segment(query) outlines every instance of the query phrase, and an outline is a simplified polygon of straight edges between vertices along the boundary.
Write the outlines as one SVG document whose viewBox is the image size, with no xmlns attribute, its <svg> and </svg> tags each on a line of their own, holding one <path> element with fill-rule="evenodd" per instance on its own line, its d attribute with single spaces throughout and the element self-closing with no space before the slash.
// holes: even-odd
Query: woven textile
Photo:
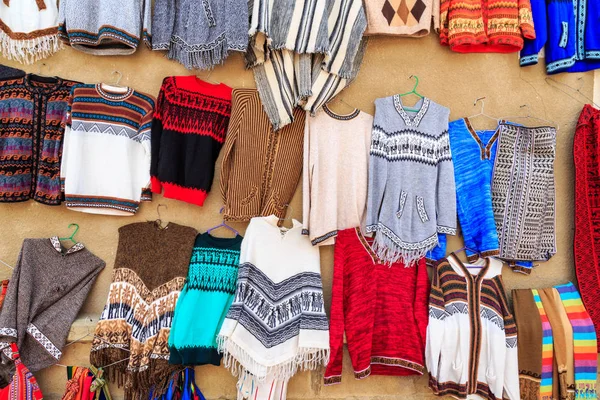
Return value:
<svg viewBox="0 0 600 400">
<path fill-rule="evenodd" d="M 556 253 L 555 236 L 555 197 L 554 166 L 556 135 L 556 130 L 551 127 L 530 128 L 508 124 L 500 124 L 499 140 L 492 182 L 492 205 L 498 233 L 500 248 L 500 257 L 507 260 L 516 260 L 547 261 Z"/>
<path fill-rule="evenodd" d="M 364 2 L 365 10 L 367 17 L 368 25 L 364 35 L 386 35 L 420 37 L 425 36 L 429 34 L 433 19 L 435 29 L 439 29 L 439 6 L 440 0 L 370 0 Z"/>
<path fill-rule="evenodd" d="M 554 400 L 553 393 L 554 357 L 554 345 L 552 328 L 537 289 L 532 289 L 533 297 L 538 310 L 542 325 L 542 330 L 543 334 L 542 339 L 542 370 L 540 388 L 540 396 L 541 400 Z"/>
<path fill-rule="evenodd" d="M 16 344 L 12 343 L 9 348 L 3 349 L 2 353 L 2 364 L 10 363 L 14 363 L 14 373 L 7 386 L 0 389 L 0 400 L 42 400 L 43 396 L 35 377 L 22 362 Z M 11 359 L 9 360 L 4 360 L 5 356 Z"/>
<path fill-rule="evenodd" d="M 600 284 L 600 158 L 600 111 L 595 109 L 590 105 L 586 105 L 579 117 L 574 142 L 575 186 L 575 232 L 574 245 L 575 267 L 582 298 L 586 308 L 595 326 L 596 336 L 600 335 Z"/>
</svg>

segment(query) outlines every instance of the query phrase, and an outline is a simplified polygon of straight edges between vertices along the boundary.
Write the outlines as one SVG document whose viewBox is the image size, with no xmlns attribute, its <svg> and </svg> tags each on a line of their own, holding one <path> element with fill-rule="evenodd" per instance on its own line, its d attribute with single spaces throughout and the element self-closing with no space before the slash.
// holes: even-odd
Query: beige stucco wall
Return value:
<svg viewBox="0 0 600 400">
<path fill-rule="evenodd" d="M 452 110 L 451 119 L 475 114 L 480 111 L 472 105 L 477 97 L 486 97 L 486 111 L 501 118 L 525 114 L 518 106 L 529 104 L 533 115 L 552 120 L 560 125 L 557 140 L 556 174 L 557 206 L 557 253 L 550 262 L 542 264 L 528 277 L 506 270 L 504 276 L 508 289 L 549 286 L 575 279 L 572 252 L 573 226 L 573 192 L 572 141 L 577 117 L 584 104 L 546 84 L 543 65 L 520 69 L 516 55 L 485 54 L 473 55 L 454 54 L 439 46 L 434 36 L 420 39 L 377 38 L 371 41 L 358 79 L 341 96 L 345 101 L 370 113 L 374 112 L 373 102 L 376 98 L 410 90 L 413 82 L 407 79 L 413 73 L 421 79 L 420 92 Z M 0 259 L 15 264 L 23 238 L 68 235 L 67 224 L 75 222 L 81 227 L 78 237 L 89 249 L 107 262 L 107 268 L 100 276 L 82 311 L 82 317 L 73 329 L 71 337 L 77 338 L 92 330 L 106 298 L 117 245 L 117 229 L 126 223 L 156 219 L 156 204 L 168 204 L 168 209 L 161 208 L 162 219 L 191 226 L 202 231 L 220 222 L 219 215 L 221 200 L 218 190 L 218 168 L 213 190 L 203 208 L 157 197 L 152 204 L 145 203 L 136 217 L 114 217 L 85 214 L 41 205 L 34 202 L 0 205 L 0 224 L 3 228 L 0 243 Z M 156 96 L 164 76 L 190 73 L 181 66 L 145 49 L 126 57 L 94 57 L 66 49 L 46 61 L 44 73 L 87 82 L 114 82 L 113 70 L 117 69 L 124 74 L 121 83 Z M 321 372 L 300 374 L 291 381 L 288 394 L 290 399 L 305 398 L 431 399 L 426 378 L 370 377 L 362 381 L 354 381 L 347 355 L 343 383 L 333 387 L 323 387 Z M 198 384 L 208 399 L 231 399 L 236 397 L 235 380 L 224 368 L 202 367 L 198 369 Z M 210 79 L 221 81 L 233 87 L 254 87 L 252 72 L 245 71 L 242 57 L 236 54 L 212 73 Z M 64 389 L 66 370 L 55 366 L 36 374 L 46 397 L 50 399 L 60 398 Z M 86 365 L 88 361 L 89 342 L 69 346 L 60 363 Z M 592 97 L 594 74 L 561 75 L 553 78 L 576 87 L 581 85 L 586 96 Z M 326 297 L 330 298 L 331 288 L 333 247 L 321 249 L 322 271 Z M 301 219 L 301 191 L 299 187 L 292 203 L 294 218 Z M 349 107 L 337 101 L 331 108 L 343 112 Z M 10 270 L 0 266 L 0 278 L 10 277 Z M 475 120 L 475 128 L 485 127 L 485 119 Z M 25 67 L 30 72 L 38 72 L 38 65 Z M 459 248 L 459 240 L 452 240 L 451 247 Z M 1 63 L 16 66 L 11 62 L 1 59 Z M 242 232 L 246 224 L 236 224 Z M 112 393 L 120 397 L 122 393 L 116 390 Z M 202 72 L 198 75 L 205 78 L 208 73 Z"/>
</svg>

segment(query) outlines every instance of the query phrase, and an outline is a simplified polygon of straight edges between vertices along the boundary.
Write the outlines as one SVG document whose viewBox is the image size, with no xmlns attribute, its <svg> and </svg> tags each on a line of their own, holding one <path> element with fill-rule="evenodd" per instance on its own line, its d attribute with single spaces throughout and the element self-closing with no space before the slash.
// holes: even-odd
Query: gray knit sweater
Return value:
<svg viewBox="0 0 600 400">
<path fill-rule="evenodd" d="M 376 109 L 370 154 L 367 218 L 367 232 L 376 232 L 373 249 L 381 260 L 390 263 L 400 261 L 409 266 L 438 244 L 437 233 L 456 234 L 456 200 L 454 174 L 448 132 L 449 109 L 439 105 L 426 98 L 420 100 L 414 107 L 418 112 L 406 111 L 399 95 L 375 100 Z"/>
<path fill-rule="evenodd" d="M 59 36 L 61 40 L 75 49 L 88 53 L 99 55 L 124 55 L 134 53 L 142 39 L 150 47 L 151 0 L 61 0 L 59 11 Z"/>
<path fill-rule="evenodd" d="M 68 249 L 62 248 L 58 237 L 47 239 L 25 239 L 14 271 L 10 281 L 0 316 L 0 347 L 4 347 L 8 343 L 16 341 L 23 363 L 33 372 L 55 364 L 60 359 L 62 350 L 72 324 L 98 275 L 105 265 L 104 261 L 94 255 L 79 243 Z"/>
<path fill-rule="evenodd" d="M 152 50 L 168 50 L 167 57 L 179 62 L 189 69 L 210 69 L 214 66 L 223 63 L 231 51 L 245 52 L 248 44 L 248 0 L 156 0 L 152 22 L 153 28 Z"/>
</svg>

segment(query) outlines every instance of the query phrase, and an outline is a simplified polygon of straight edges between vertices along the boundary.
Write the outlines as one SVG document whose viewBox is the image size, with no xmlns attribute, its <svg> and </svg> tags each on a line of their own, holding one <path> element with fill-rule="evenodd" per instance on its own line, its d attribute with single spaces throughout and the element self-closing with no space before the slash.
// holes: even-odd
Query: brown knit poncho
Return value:
<svg viewBox="0 0 600 400">
<path fill-rule="evenodd" d="M 95 331 L 90 358 L 92 364 L 99 367 L 115 364 L 105 369 L 109 379 L 125 385 L 125 398 L 130 399 L 148 399 L 151 390 L 156 395 L 163 391 L 172 371 L 181 367 L 168 365 L 169 355 L 168 340 L 175 306 L 186 277 L 196 235 L 196 229 L 170 223 L 163 230 L 153 222 L 141 222 L 124 226 L 119 229 L 119 241 L 112 281 L 107 301 Z"/>
</svg>

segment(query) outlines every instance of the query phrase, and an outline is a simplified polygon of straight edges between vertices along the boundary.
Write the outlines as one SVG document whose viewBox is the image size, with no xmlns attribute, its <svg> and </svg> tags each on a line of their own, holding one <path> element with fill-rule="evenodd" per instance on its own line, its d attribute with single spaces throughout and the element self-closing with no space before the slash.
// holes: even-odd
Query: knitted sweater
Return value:
<svg viewBox="0 0 600 400">
<path fill-rule="evenodd" d="M 277 379 L 287 382 L 299 369 L 315 369 L 321 364 L 326 364 L 329 358 L 329 334 L 327 317 L 324 309 L 319 252 L 301 232 L 301 224 L 294 219 L 292 229 L 278 228 L 278 217 L 270 216 L 251 219 L 242 244 L 236 294 L 220 332 L 218 339 L 220 351 L 224 352 L 225 365 L 239 376 L 241 387 L 246 380 L 256 383 Z"/>
<path fill-rule="evenodd" d="M 62 144 L 69 96 L 71 89 L 77 82 L 54 78 L 42 77 L 30 74 L 25 77 L 12 80 L 0 81 L 0 202 L 17 202 L 32 199 L 48 205 L 57 205 L 61 203 L 60 166 L 62 154 Z"/>
<path fill-rule="evenodd" d="M 0 342 L 17 342 L 23 363 L 32 371 L 37 371 L 57 363 L 62 354 L 62 350 L 73 322 L 85 300 L 97 277 L 105 265 L 104 261 L 95 256 L 79 242 L 68 249 L 63 248 L 58 237 L 40 239 L 25 239 L 9 285 L 0 316 Z"/>
<path fill-rule="evenodd" d="M 426 98 L 421 99 L 415 106 L 418 112 L 405 111 L 400 95 L 375 100 L 376 110 L 373 129 L 369 168 L 369 180 L 366 231 L 376 233 L 373 248 L 380 259 L 388 263 L 400 261 L 410 265 L 438 244 L 437 232 L 456 235 L 456 196 L 453 166 L 448 134 L 448 119 L 450 111 Z"/>
<path fill-rule="evenodd" d="M 0 4 L 0 52 L 4 57 L 23 63 L 31 64 L 39 60 L 50 56 L 62 48 L 58 36 L 58 8 L 56 0 L 2 0 Z"/>
<path fill-rule="evenodd" d="M 483 52 L 495 52 L 502 53 L 517 52 L 523 48 L 524 39 L 534 39 L 536 35 L 533 23 L 530 0 L 441 0 L 440 9 L 440 41 L 442 45 L 449 46 L 451 50 L 462 53 Z"/>
<path fill-rule="evenodd" d="M 384 35 L 403 36 L 422 37 L 429 34 L 433 18 L 435 30 L 439 29 L 439 14 L 440 0 L 418 0 L 400 1 L 378 0 L 369 0 L 364 2 L 367 19 L 367 28 L 364 35 Z"/>
<path fill-rule="evenodd" d="M 517 340 L 517 331 L 514 318 L 509 307 L 501 275 L 502 262 L 492 258 L 480 259 L 474 266 L 479 266 L 479 271 L 470 270 L 452 253 L 448 258 L 441 261 L 436 267 L 433 275 L 429 305 L 429 325 L 427 331 L 426 354 L 427 367 L 430 375 L 429 386 L 437 396 L 451 395 L 456 398 L 466 399 L 475 394 L 482 398 L 492 400 L 499 399 L 520 400 Z"/>
<path fill-rule="evenodd" d="M 385 265 L 377 257 L 371 247 L 372 239 L 365 238 L 358 227 L 339 232 L 335 246 L 334 269 L 330 323 L 330 336 L 331 358 L 324 375 L 325 384 L 340 383 L 342 378 L 343 351 L 345 334 L 355 377 L 360 379 L 373 375 L 392 375 L 397 376 L 424 374 L 424 352 L 428 319 L 427 308 L 427 301 L 429 293 L 429 281 L 425 264 L 423 258 L 415 268 L 406 268 L 404 264 L 397 263 L 391 266 Z"/>
<path fill-rule="evenodd" d="M 127 55 L 135 52 L 142 38 L 148 47 L 150 45 L 150 31 L 152 4 L 151 0 L 136 0 L 132 1 L 110 0 L 104 0 L 100 3 L 96 0 L 61 0 L 59 12 L 59 36 L 62 41 L 76 49 L 87 53 L 99 55 Z"/>
<path fill-rule="evenodd" d="M 157 0 L 154 8 L 153 25 L 153 37 L 152 50 L 167 50 L 167 57 L 179 62 L 189 69 L 209 69 L 216 65 L 223 63 L 231 51 L 245 52 L 248 44 L 248 5 L 246 0 L 205 0 L 201 2 L 190 0 Z"/>
<path fill-rule="evenodd" d="M 357 109 L 346 115 L 338 115 L 324 105 L 323 112 L 312 118 L 307 118 L 304 143 L 303 196 L 303 233 L 308 234 L 313 245 L 333 245 L 338 231 L 363 225 L 366 208 L 368 173 L 368 161 L 373 117 Z"/>
<path fill-rule="evenodd" d="M 16 79 L 24 77 L 26 74 L 24 71 L 16 68 L 9 67 L 4 65 L 0 65 L 0 80 Z"/>
<path fill-rule="evenodd" d="M 148 398 L 151 388 L 156 396 L 166 388 L 157 385 L 164 383 L 172 370 L 177 368 L 168 365 L 169 354 L 168 339 L 176 302 L 183 287 L 196 234 L 195 229 L 171 223 L 161 230 L 154 222 L 141 222 L 119 227 L 119 241 L 112 280 L 106 304 L 96 327 L 89 361 L 97 367 L 114 364 L 104 369 L 107 377 L 111 380 L 125 383 L 126 398 Z M 128 362 L 120 361 L 128 358 Z"/>
<path fill-rule="evenodd" d="M 223 84 L 213 85 L 200 80 L 194 76 L 177 76 L 164 79 L 156 105 L 152 127 L 152 156 L 151 165 L 152 191 L 159 194 L 164 187 L 164 196 L 202 206 L 211 188 L 215 169 L 215 163 L 225 139 L 231 111 L 231 88 Z"/>
<path fill-rule="evenodd" d="M 72 210 L 99 214 L 122 215 L 132 215 L 136 213 L 142 200 L 151 201 L 150 182 L 150 132 L 153 114 L 154 98 L 131 89 L 110 87 L 103 84 L 86 84 L 73 87 L 64 140 L 63 157 L 61 167 L 61 177 L 64 189 L 66 206 Z"/>
<path fill-rule="evenodd" d="M 249 221 L 252 217 L 274 215 L 283 218 L 295 192 L 302 174 L 303 144 L 303 135 L 306 113 L 297 107 L 294 111 L 294 122 L 278 131 L 274 132 L 256 89 L 234 89 L 233 94 L 232 115 L 224 147 L 221 165 L 220 188 L 225 206 L 224 219 L 232 221 Z"/>
<path fill-rule="evenodd" d="M 176 306 L 172 329 L 169 337 L 170 359 L 170 364 L 200 365 L 207 364 L 220 365 L 221 357 L 217 350 L 216 338 L 220 330 L 235 293 L 242 237 L 238 235 L 234 239 L 213 237 L 208 232 L 197 236 L 192 255 L 187 279 Z"/>
</svg>

